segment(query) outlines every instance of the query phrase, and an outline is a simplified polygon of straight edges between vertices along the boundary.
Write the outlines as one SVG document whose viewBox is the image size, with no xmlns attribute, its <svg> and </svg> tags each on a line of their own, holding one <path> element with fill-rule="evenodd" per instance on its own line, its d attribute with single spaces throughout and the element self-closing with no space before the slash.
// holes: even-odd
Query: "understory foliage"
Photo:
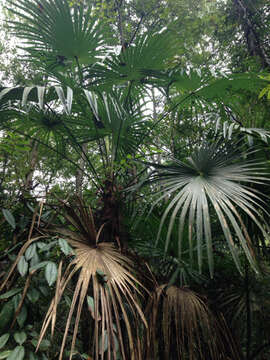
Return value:
<svg viewBox="0 0 270 360">
<path fill-rule="evenodd" d="M 269 296 L 269 135 L 266 119 L 268 104 L 269 74 L 257 71 L 222 71 L 217 65 L 197 67 L 199 59 L 207 58 L 207 49 L 203 54 L 199 43 L 178 36 L 179 18 L 169 21 L 173 12 L 182 9 L 198 12 L 199 23 L 209 22 L 209 7 L 202 5 L 167 1 L 164 10 L 159 2 L 149 9 L 140 2 L 121 2 L 50 0 L 7 0 L 7 30 L 20 41 L 19 62 L 28 64 L 32 75 L 18 86 L 0 86 L 0 250 L 0 359 L 33 360 L 59 359 L 166 360 L 182 359 L 199 360 L 264 360 L 270 355 Z M 256 52 L 263 64 L 264 72 L 268 63 L 267 52 Z M 193 47 L 193 61 L 182 54 Z M 183 11 L 183 21 L 188 24 L 188 16 Z M 213 42 L 221 36 L 217 29 Z M 125 22 L 129 14 L 131 22 L 129 27 Z"/>
</svg>

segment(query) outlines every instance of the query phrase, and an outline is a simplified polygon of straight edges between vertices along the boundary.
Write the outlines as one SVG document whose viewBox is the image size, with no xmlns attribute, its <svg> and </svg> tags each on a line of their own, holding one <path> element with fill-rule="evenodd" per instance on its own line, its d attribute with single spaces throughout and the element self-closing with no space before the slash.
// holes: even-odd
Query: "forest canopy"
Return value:
<svg viewBox="0 0 270 360">
<path fill-rule="evenodd" d="M 166 360 L 184 359 L 197 360 L 266 360 L 270 354 L 270 286 L 269 202 L 270 72 L 270 6 L 264 0 L 73 0 L 7 0 L 2 3 L 0 64 L 0 359 L 33 360 L 59 359 Z"/>
</svg>

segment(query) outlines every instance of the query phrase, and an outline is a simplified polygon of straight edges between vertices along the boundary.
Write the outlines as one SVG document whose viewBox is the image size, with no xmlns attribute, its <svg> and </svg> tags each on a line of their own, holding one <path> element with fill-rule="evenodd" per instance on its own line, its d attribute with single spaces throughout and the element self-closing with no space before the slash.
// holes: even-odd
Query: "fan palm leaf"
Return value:
<svg viewBox="0 0 270 360">
<path fill-rule="evenodd" d="M 104 62 L 89 68 L 86 72 L 85 77 L 90 79 L 89 85 L 95 85 L 96 83 L 100 86 L 111 86 L 115 84 L 126 84 L 130 81 L 133 86 L 137 86 L 141 87 L 145 84 L 155 82 L 159 79 L 168 78 L 163 72 L 165 64 L 176 54 L 176 43 L 169 32 L 164 32 L 162 33 L 146 33 L 137 37 L 134 42 L 134 44 L 126 44 L 118 55 L 114 55 L 112 54 L 105 59 Z"/>
<path fill-rule="evenodd" d="M 141 143 L 147 129 L 148 124 L 145 117 L 142 105 L 139 105 L 131 111 L 126 108 L 123 103 L 123 100 L 120 93 L 110 94 L 102 94 L 102 96 L 97 96 L 95 93 L 85 90 L 85 93 L 94 117 L 94 121 L 97 123 L 96 136 L 97 139 L 109 135 L 106 139 L 110 139 L 108 151 L 111 155 L 113 160 L 117 159 L 119 155 L 125 156 L 128 154 L 134 154 L 138 149 L 138 147 Z"/>
<path fill-rule="evenodd" d="M 257 161 L 244 161 L 239 154 L 239 150 L 232 144 L 225 143 L 223 139 L 212 144 L 203 146 L 195 151 L 185 162 L 174 159 L 170 165 L 149 164 L 154 170 L 150 176 L 150 183 L 159 182 L 163 188 L 152 208 L 166 198 L 170 200 L 161 220 L 157 241 L 160 237 L 162 228 L 167 217 L 170 216 L 165 246 L 165 250 L 167 250 L 173 227 L 177 220 L 179 224 L 178 237 L 179 258 L 181 258 L 181 247 L 186 217 L 189 231 L 190 254 L 192 258 L 193 241 L 195 236 L 197 243 L 198 264 L 201 271 L 203 259 L 203 246 L 204 239 L 206 244 L 209 267 L 211 275 L 213 274 L 213 256 L 211 226 L 211 213 L 215 211 L 227 243 L 239 271 L 241 270 L 237 247 L 239 242 L 252 266 L 256 270 L 256 261 L 252 247 L 252 243 L 245 224 L 245 216 L 257 225 L 265 236 L 267 236 L 265 229 L 267 226 L 262 215 L 266 212 L 261 194 L 247 184 L 264 183 L 267 179 L 264 166 Z"/>
<path fill-rule="evenodd" d="M 29 52 L 32 58 L 39 58 L 41 53 L 46 57 L 54 57 L 56 62 L 63 61 L 66 59 L 78 60 L 82 63 L 92 63 L 96 61 L 96 57 L 102 54 L 101 48 L 103 44 L 101 27 L 99 23 L 91 18 L 91 8 L 85 9 L 83 5 L 71 7 L 68 1 L 64 0 L 58 0 L 54 1 L 46 0 L 39 2 L 31 0 L 15 1 L 11 0 L 7 2 L 10 6 L 9 10 L 19 17 L 19 20 L 11 21 L 10 24 L 11 29 L 17 37 L 24 39 L 27 46 L 24 49 Z"/>
</svg>

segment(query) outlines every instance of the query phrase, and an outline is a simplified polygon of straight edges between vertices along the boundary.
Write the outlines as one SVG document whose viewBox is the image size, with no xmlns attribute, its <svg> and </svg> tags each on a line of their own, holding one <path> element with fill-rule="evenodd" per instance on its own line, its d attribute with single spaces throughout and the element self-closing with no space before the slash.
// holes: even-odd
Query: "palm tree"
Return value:
<svg viewBox="0 0 270 360">
<path fill-rule="evenodd" d="M 268 180 L 262 163 L 252 157 L 252 151 L 240 151 L 234 143 L 212 137 L 205 142 L 207 136 L 198 137 L 202 144 L 185 159 L 165 156 L 160 165 L 152 161 L 151 147 L 160 125 L 166 125 L 171 113 L 197 106 L 210 112 L 228 105 L 230 100 L 222 88 L 229 85 L 236 91 L 253 81 L 251 88 L 258 88 L 263 81 L 255 76 L 249 75 L 205 81 L 196 73 L 188 73 L 169 67 L 176 50 L 175 41 L 168 30 L 161 33 L 137 35 L 130 46 L 117 55 L 107 46 L 103 34 L 102 23 L 91 17 L 91 7 L 80 2 L 71 6 L 67 0 L 45 0 L 41 3 L 31 0 L 9 0 L 9 7 L 15 16 L 9 28 L 26 43 L 23 48 L 29 61 L 33 61 L 45 75 L 46 83 L 42 86 L 35 86 L 22 89 L 3 89 L 0 94 L 3 104 L 15 99 L 12 106 L 12 120 L 0 122 L 4 127 L 9 127 L 32 138 L 66 158 L 65 146 L 84 159 L 82 171 L 96 192 L 97 201 L 78 198 L 67 201 L 60 200 L 55 211 L 56 217 L 52 222 L 40 221 L 35 214 L 29 236 L 0 289 L 4 289 L 12 273 L 29 246 L 42 237 L 50 239 L 54 233 L 62 237 L 75 249 L 72 260 L 59 263 L 55 294 L 48 309 L 40 334 L 39 346 L 50 324 L 53 335 L 59 304 L 69 283 L 73 285 L 74 292 L 59 354 L 61 360 L 75 308 L 77 307 L 73 331 L 70 360 L 74 349 L 83 307 L 88 306 L 93 333 L 88 351 L 94 359 L 153 359 L 171 359 L 175 358 L 204 359 L 239 358 L 239 354 L 228 331 L 209 309 L 206 300 L 184 286 L 178 287 L 172 284 L 181 275 L 180 265 L 190 261 L 190 267 L 195 253 L 198 258 L 198 269 L 200 273 L 206 257 L 212 277 L 214 273 L 212 224 L 219 225 L 222 230 L 221 234 L 240 272 L 239 248 L 243 250 L 253 269 L 258 272 L 256 256 L 246 224 L 247 220 L 255 224 L 263 236 L 267 236 L 266 219 L 268 215 L 263 198 L 255 188 Z M 133 209 L 137 210 L 137 220 L 143 220 L 143 207 L 150 210 L 149 220 L 156 210 L 162 211 L 155 247 L 144 248 L 149 259 L 159 249 L 158 262 L 165 258 L 169 260 L 169 270 L 160 273 L 158 264 L 145 261 L 136 247 L 136 231 L 131 226 Z M 147 93 L 150 88 L 168 95 L 168 109 L 154 120 L 148 115 Z M 160 151 L 167 155 L 169 149 L 164 146 Z M 138 235 L 143 243 L 143 236 L 138 229 Z M 191 260 L 185 258 L 186 249 Z M 15 100 L 21 100 L 21 108 Z M 178 240 L 175 246 L 175 232 Z M 163 330 L 158 331 L 158 323 Z"/>
</svg>

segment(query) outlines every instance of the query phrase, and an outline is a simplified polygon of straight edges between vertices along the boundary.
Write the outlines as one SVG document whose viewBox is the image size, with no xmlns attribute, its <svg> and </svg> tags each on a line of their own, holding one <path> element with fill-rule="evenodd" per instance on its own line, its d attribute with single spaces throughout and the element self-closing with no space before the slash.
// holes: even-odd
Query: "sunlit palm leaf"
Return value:
<svg viewBox="0 0 270 360">
<path fill-rule="evenodd" d="M 244 161 L 238 149 L 222 140 L 211 145 L 204 145 L 196 151 L 184 162 L 174 159 L 172 165 L 164 165 L 150 164 L 156 169 L 150 177 L 150 182 L 159 182 L 163 188 L 162 193 L 153 206 L 165 198 L 169 198 L 169 203 L 162 217 L 158 237 L 159 239 L 162 228 L 168 215 L 170 216 L 165 249 L 167 250 L 175 220 L 179 222 L 179 255 L 181 259 L 181 248 L 184 226 L 188 216 L 190 250 L 192 249 L 195 232 L 197 244 L 198 263 L 201 270 L 203 259 L 203 242 L 205 241 L 207 248 L 207 253 L 210 272 L 213 275 L 213 256 L 210 218 L 212 211 L 216 213 L 225 238 L 236 264 L 240 271 L 240 261 L 238 255 L 237 242 L 239 242 L 254 269 L 256 269 L 256 263 L 252 248 L 252 244 L 245 223 L 245 215 L 258 226 L 262 232 L 266 235 L 264 218 L 262 214 L 264 211 L 263 202 L 259 193 L 247 184 L 261 183 L 267 180 L 263 165 L 255 161 Z"/>
<path fill-rule="evenodd" d="M 29 0 L 13 1 L 11 0 L 7 3 L 11 5 L 10 10 L 15 14 L 19 16 L 20 20 L 10 22 L 11 30 L 19 37 L 25 39 L 25 44 L 29 46 L 25 48 L 33 57 L 40 57 L 41 53 L 55 58 L 55 62 L 66 59 L 77 59 L 82 63 L 93 63 L 101 53 L 100 50 L 103 43 L 100 27 L 96 21 L 91 18 L 91 11 L 89 7 L 86 11 L 83 5 L 71 7 L 67 0 L 54 0 L 56 1 L 44 0 L 40 2 Z"/>
</svg>

